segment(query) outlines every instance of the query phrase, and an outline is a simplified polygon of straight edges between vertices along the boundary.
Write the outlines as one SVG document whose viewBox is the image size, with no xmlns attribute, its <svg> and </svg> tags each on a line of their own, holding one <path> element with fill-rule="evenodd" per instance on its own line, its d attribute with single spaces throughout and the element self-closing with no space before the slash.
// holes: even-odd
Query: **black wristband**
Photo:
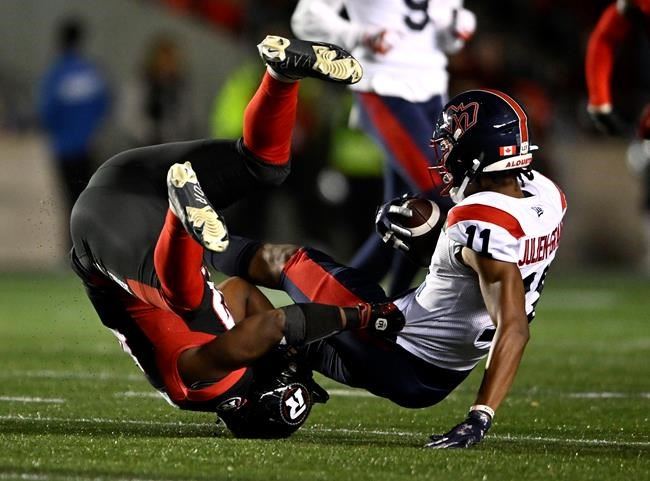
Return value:
<svg viewBox="0 0 650 481">
<path fill-rule="evenodd" d="M 342 309 L 345 315 L 346 323 L 345 329 L 359 329 L 363 327 L 363 325 L 360 311 L 358 307 L 346 307 Z"/>
</svg>

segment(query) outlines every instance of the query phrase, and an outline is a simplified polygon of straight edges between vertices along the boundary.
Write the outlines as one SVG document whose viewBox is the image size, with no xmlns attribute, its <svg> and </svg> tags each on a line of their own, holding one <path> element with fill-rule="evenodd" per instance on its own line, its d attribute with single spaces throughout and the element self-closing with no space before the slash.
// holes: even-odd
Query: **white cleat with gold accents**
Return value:
<svg viewBox="0 0 650 481">
<path fill-rule="evenodd" d="M 207 249 L 216 252 L 223 252 L 228 247 L 229 239 L 227 229 L 223 218 L 214 210 L 202 189 L 190 162 L 173 164 L 168 171 L 167 180 L 170 210 L 180 219 L 188 233 Z"/>
<path fill-rule="evenodd" d="M 288 79 L 296 80 L 307 77 L 312 77 L 336 83 L 349 84 L 357 83 L 362 77 L 362 68 L 359 62 L 348 52 L 342 48 L 335 45 L 321 42 L 315 42 L 269 35 L 258 46 L 258 50 L 265 63 L 276 73 Z"/>
</svg>

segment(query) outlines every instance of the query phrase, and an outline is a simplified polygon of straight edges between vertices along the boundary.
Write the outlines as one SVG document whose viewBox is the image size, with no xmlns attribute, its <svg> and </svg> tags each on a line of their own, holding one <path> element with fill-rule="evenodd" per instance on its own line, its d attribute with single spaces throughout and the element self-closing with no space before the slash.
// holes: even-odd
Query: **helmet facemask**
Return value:
<svg viewBox="0 0 650 481">
<path fill-rule="evenodd" d="M 434 150 L 434 156 L 436 159 L 436 165 L 429 168 L 431 175 L 438 175 L 442 182 L 442 186 L 439 191 L 440 196 L 449 196 L 454 203 L 460 203 L 464 198 L 464 193 L 468 185 L 476 176 L 480 170 L 481 166 L 481 159 L 482 155 L 468 155 L 468 157 L 473 157 L 470 164 L 459 157 L 464 154 L 458 150 L 462 150 L 458 144 L 457 140 L 463 132 L 458 129 L 453 135 L 449 134 L 446 130 L 438 128 L 435 133 L 438 134 L 431 142 L 431 146 Z"/>
</svg>

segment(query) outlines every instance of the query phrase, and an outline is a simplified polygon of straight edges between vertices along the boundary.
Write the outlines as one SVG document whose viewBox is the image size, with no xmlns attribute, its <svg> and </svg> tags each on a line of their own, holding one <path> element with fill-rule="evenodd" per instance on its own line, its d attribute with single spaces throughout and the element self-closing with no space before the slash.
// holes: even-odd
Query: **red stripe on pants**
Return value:
<svg viewBox="0 0 650 481">
<path fill-rule="evenodd" d="M 417 187 L 424 192 L 430 191 L 437 186 L 434 182 L 429 172 L 429 163 L 427 158 L 420 150 L 409 134 L 377 94 L 364 92 L 358 95 L 375 127 L 384 141 L 387 147 L 398 162 L 405 170 L 410 178 L 417 183 Z"/>
<path fill-rule="evenodd" d="M 357 296 L 342 284 L 330 273 L 317 263 L 310 258 L 304 249 L 299 249 L 289 260 L 286 264 L 283 271 L 286 277 L 309 299 L 314 302 L 336 305 L 344 307 L 348 307 L 355 306 L 363 300 Z"/>
</svg>

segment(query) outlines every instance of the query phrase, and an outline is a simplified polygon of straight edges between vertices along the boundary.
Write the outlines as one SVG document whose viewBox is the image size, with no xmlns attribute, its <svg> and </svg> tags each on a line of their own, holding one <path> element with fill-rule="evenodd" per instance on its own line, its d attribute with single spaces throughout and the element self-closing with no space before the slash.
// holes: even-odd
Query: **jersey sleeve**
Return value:
<svg viewBox="0 0 650 481">
<path fill-rule="evenodd" d="M 451 240 L 476 252 L 481 255 L 501 261 L 513 263 L 517 263 L 519 259 L 519 241 L 525 234 L 518 220 L 508 212 L 494 207 L 480 204 L 470 204 L 466 205 L 458 205 L 450 210 L 447 220 L 447 235 Z"/>
<path fill-rule="evenodd" d="M 607 105 L 611 105 L 611 98 L 610 83 L 614 61 L 614 53 L 616 48 L 622 41 L 630 28 L 629 21 L 617 10 L 616 5 L 612 3 L 604 12 L 589 38 L 586 57 L 585 72 L 589 97 L 589 106 L 596 107 Z"/>
<path fill-rule="evenodd" d="M 309 39 L 316 39 L 340 45 L 349 50 L 357 46 L 363 33 L 363 26 L 354 23 L 341 17 L 338 12 L 344 7 L 344 0 L 299 0 L 291 19 L 291 26 L 294 33 L 298 38 Z"/>
</svg>

